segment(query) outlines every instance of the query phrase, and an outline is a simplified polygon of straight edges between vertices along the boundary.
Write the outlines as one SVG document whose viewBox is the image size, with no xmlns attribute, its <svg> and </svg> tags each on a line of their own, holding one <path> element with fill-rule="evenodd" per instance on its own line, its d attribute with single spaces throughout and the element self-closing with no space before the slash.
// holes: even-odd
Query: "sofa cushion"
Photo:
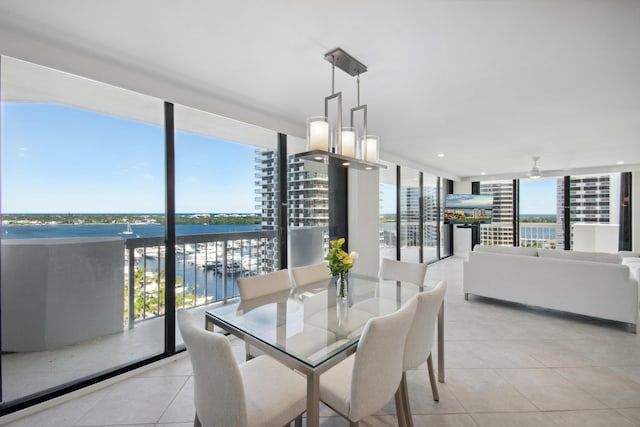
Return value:
<svg viewBox="0 0 640 427">
<path fill-rule="evenodd" d="M 630 266 L 636 264 L 640 265 L 640 257 L 623 257 L 621 263 L 624 265 L 628 265 Z"/>
<path fill-rule="evenodd" d="M 640 259 L 640 252 L 624 251 L 620 251 L 619 253 L 623 258 L 628 257 L 636 258 Z"/>
<path fill-rule="evenodd" d="M 493 246 L 475 245 L 474 250 L 476 252 L 493 253 L 513 255 L 530 256 L 537 256 L 539 251 L 535 248 L 516 247 L 510 246 Z"/>
<path fill-rule="evenodd" d="M 538 255 L 541 257 L 586 261 L 616 264 L 620 264 L 622 259 L 619 254 L 599 252 L 568 251 L 563 250 L 538 249 Z"/>
</svg>

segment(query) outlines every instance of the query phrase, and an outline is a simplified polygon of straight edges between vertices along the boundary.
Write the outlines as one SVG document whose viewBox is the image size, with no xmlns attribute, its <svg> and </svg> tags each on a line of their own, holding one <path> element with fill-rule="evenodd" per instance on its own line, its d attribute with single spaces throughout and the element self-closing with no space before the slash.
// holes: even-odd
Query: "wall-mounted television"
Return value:
<svg viewBox="0 0 640 427">
<path fill-rule="evenodd" d="M 493 203 L 493 195 L 462 194 L 447 194 L 445 199 L 444 216 L 444 224 L 458 224 L 467 225 L 486 224 L 491 223 Z"/>
</svg>

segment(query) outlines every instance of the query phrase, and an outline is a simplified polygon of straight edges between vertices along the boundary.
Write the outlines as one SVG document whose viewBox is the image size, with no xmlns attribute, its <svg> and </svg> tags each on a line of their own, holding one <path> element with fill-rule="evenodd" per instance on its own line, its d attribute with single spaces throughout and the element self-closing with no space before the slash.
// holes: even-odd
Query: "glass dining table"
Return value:
<svg viewBox="0 0 640 427">
<path fill-rule="evenodd" d="M 354 274 L 349 274 L 347 298 L 337 298 L 335 280 L 331 278 L 287 291 L 245 301 L 231 301 L 207 311 L 205 317 L 205 327 L 212 331 L 214 325 L 242 339 L 249 345 L 273 357 L 290 368 L 295 369 L 307 376 L 307 426 L 319 425 L 319 379 L 321 374 L 355 352 L 359 338 L 367 320 L 375 316 L 394 312 L 413 296 L 430 288 L 429 283 L 419 286 L 411 283 L 386 280 Z M 437 332 L 438 348 L 438 380 L 444 383 L 444 302 L 438 314 Z"/>
</svg>

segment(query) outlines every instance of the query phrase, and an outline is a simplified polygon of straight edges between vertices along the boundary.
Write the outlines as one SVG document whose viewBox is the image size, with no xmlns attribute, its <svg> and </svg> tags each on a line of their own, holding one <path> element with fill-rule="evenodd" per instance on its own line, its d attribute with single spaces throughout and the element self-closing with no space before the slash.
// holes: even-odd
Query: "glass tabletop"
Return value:
<svg viewBox="0 0 640 427">
<path fill-rule="evenodd" d="M 357 344 L 367 320 L 372 317 L 394 312 L 417 293 L 423 291 L 423 287 L 406 282 L 391 281 L 358 275 L 350 274 L 348 284 L 348 294 L 345 300 L 336 297 L 336 286 L 335 279 L 329 279 L 292 290 L 250 300 L 232 302 L 207 311 L 207 315 L 223 328 L 227 325 L 297 359 L 312 369 Z"/>
</svg>

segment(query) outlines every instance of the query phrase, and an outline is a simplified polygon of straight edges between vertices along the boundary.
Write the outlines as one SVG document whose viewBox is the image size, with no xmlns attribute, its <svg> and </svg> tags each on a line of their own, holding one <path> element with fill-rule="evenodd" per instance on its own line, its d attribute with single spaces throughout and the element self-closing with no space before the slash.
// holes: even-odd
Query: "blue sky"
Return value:
<svg viewBox="0 0 640 427">
<path fill-rule="evenodd" d="M 6 213 L 76 213 L 139 212 L 164 213 L 164 131 L 160 127 L 60 105 L 2 103 L 2 211 Z M 176 136 L 176 211 L 181 212 L 255 212 L 254 147 L 179 132 Z"/>
<path fill-rule="evenodd" d="M 164 132 L 161 127 L 59 105 L 37 104 L 2 104 L 2 211 L 6 213 L 164 213 Z M 224 141 L 198 135 L 179 132 L 176 136 L 176 212 L 219 212 L 242 213 L 255 212 L 255 190 L 254 147 Z M 521 214 L 552 214 L 556 212 L 556 179 L 541 180 L 521 180 Z M 395 187 L 384 185 L 383 190 L 382 213 L 395 213 Z"/>
<path fill-rule="evenodd" d="M 520 180 L 520 214 L 557 214 L 557 179 L 540 179 L 536 180 Z"/>
</svg>

